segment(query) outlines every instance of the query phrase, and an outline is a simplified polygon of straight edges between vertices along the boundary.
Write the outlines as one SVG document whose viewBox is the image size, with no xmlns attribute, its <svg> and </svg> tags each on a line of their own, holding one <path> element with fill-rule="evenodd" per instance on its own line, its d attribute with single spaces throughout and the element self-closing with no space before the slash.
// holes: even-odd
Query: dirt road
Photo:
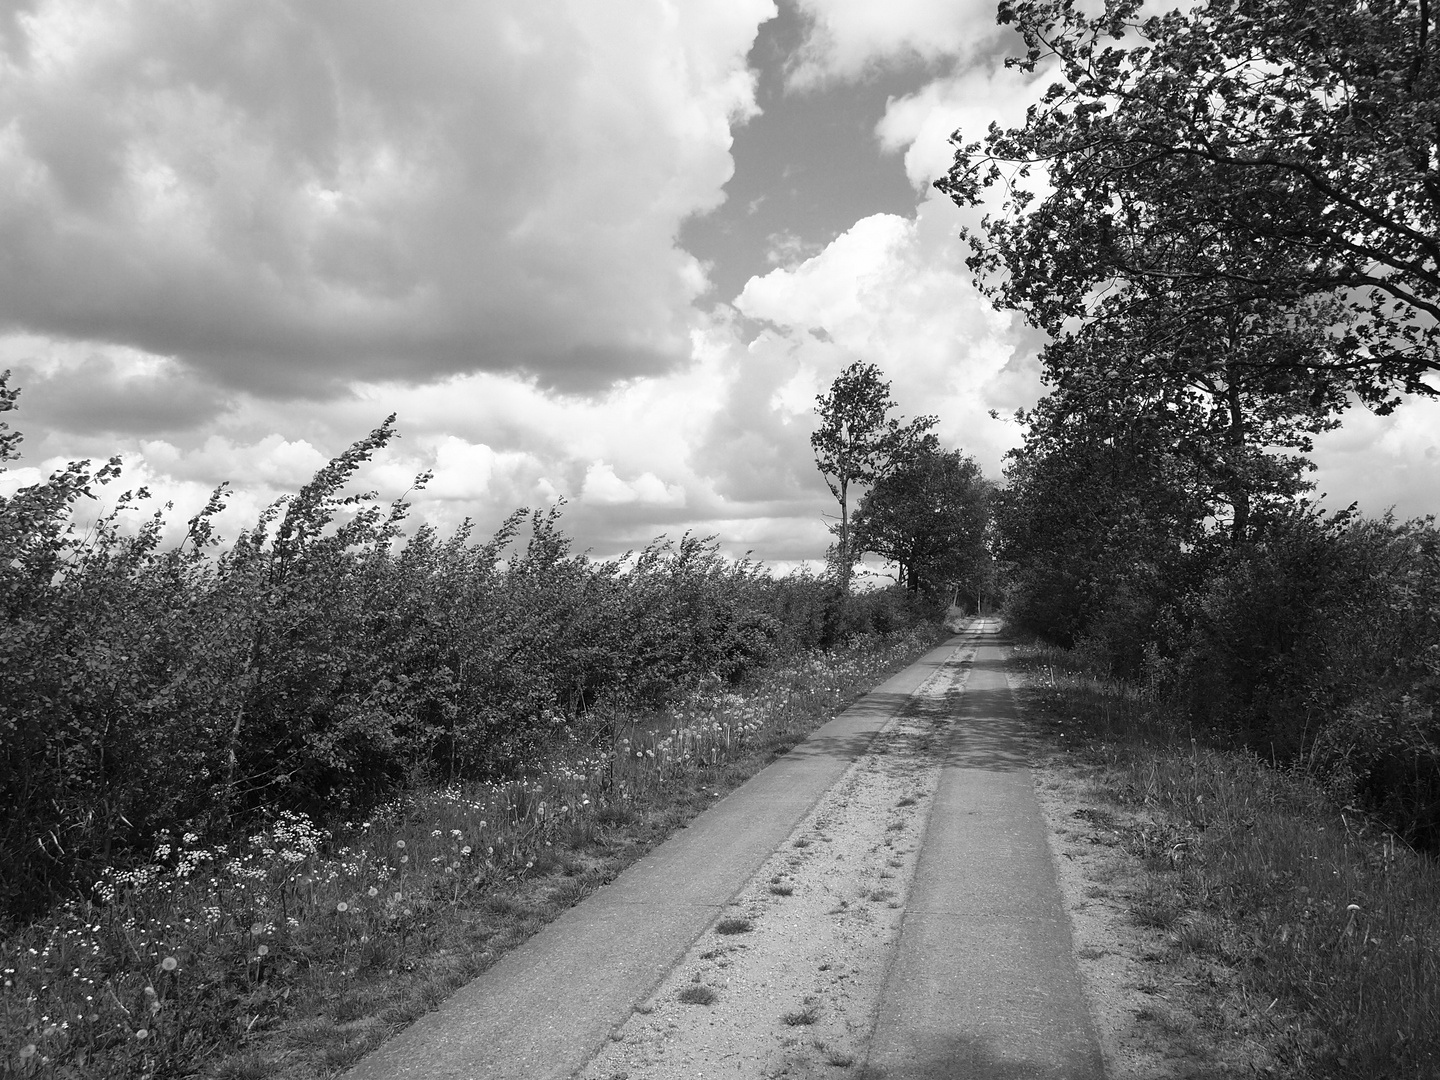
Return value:
<svg viewBox="0 0 1440 1080">
<path fill-rule="evenodd" d="M 577 1077 L 587 1080 L 699 1077 L 1101 1077 L 1098 1042 L 1082 995 L 1050 852 L 1004 667 L 1005 648 L 990 625 L 977 624 L 883 685 L 700 817 L 686 829 L 352 1070 L 351 1079 Z"/>
</svg>

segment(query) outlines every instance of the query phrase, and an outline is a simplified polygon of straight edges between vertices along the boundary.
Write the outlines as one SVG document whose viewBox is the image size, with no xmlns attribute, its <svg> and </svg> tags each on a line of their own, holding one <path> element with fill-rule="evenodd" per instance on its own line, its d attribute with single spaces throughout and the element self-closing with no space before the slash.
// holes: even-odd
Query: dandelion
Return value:
<svg viewBox="0 0 1440 1080">
<path fill-rule="evenodd" d="M 466 845 L 461 848 L 461 855 L 468 858 L 472 853 L 472 849 L 470 845 Z"/>
<path fill-rule="evenodd" d="M 264 932 L 265 929 L 263 925 L 264 924 L 256 923 L 250 927 L 250 932 L 252 936 L 261 936 Z"/>
<path fill-rule="evenodd" d="M 406 848 L 406 841 L 402 839 L 397 840 L 395 845 L 398 849 L 402 849 Z"/>
<path fill-rule="evenodd" d="M 146 1040 L 149 1036 L 149 1031 L 145 1028 L 140 1028 L 135 1033 L 135 1038 L 140 1041 Z"/>
<path fill-rule="evenodd" d="M 340 913 L 345 913 L 349 908 L 348 902 L 341 901 L 336 904 L 336 911 Z"/>
<path fill-rule="evenodd" d="M 169 972 L 175 971 L 178 967 L 178 959 L 174 956 L 166 956 L 162 961 L 161 966 L 164 971 Z"/>
<path fill-rule="evenodd" d="M 377 887 L 371 886 L 368 890 L 368 897 L 374 898 L 378 896 L 379 891 Z"/>
<path fill-rule="evenodd" d="M 401 865 L 409 863 L 409 855 L 402 855 L 398 861 Z"/>
<path fill-rule="evenodd" d="M 269 954 L 269 945 L 262 944 L 257 947 L 257 957 L 263 957 Z"/>
<path fill-rule="evenodd" d="M 38 1049 L 36 1044 L 30 1043 L 20 1049 L 19 1056 L 22 1061 L 27 1060 L 35 1055 Z"/>
</svg>

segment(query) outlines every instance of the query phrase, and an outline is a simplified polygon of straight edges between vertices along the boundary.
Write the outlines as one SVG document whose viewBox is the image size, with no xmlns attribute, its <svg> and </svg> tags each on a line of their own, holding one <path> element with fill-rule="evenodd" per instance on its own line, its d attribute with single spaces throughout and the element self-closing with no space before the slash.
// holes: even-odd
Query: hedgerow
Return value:
<svg viewBox="0 0 1440 1080">
<path fill-rule="evenodd" d="M 882 595 L 846 598 L 821 580 L 802 575 L 776 580 L 758 562 L 725 559 L 712 537 L 661 538 L 630 557 L 599 562 L 575 551 L 562 526 L 562 506 L 514 513 L 482 541 L 469 521 L 448 537 L 425 525 L 406 531 L 407 501 L 382 506 L 373 492 L 346 493 L 358 469 L 395 436 L 394 416 L 321 469 L 302 490 L 271 505 L 227 547 L 214 530 L 228 490 L 222 485 L 190 523 L 180 545 L 165 544 L 165 508 L 131 523 L 148 492 L 122 493 L 109 514 L 87 530 L 77 527 L 77 507 L 120 477 L 120 462 L 77 463 L 0 501 L 0 833 L 0 923 L 26 919 L 151 849 L 157 836 L 193 834 L 205 843 L 224 843 L 289 810 L 324 825 L 355 819 L 406 783 L 511 777 L 556 739 L 604 744 L 614 733 L 606 714 L 654 710 L 703 684 L 732 685 L 775 660 L 863 633 L 914 624 L 914 605 Z M 18 435 L 0 428 L 0 460 L 13 457 Z M 0 379 L 0 412 L 14 407 L 16 393 Z"/>
</svg>

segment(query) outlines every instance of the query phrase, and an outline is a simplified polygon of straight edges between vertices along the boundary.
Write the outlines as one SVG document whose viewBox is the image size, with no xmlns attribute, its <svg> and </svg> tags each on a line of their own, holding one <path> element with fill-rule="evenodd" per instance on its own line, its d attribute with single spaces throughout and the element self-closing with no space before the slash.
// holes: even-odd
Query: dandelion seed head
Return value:
<svg viewBox="0 0 1440 1080">
<path fill-rule="evenodd" d="M 178 959 L 174 956 L 166 956 L 161 963 L 162 969 L 168 972 L 172 972 L 176 970 L 178 966 Z"/>
<path fill-rule="evenodd" d="M 342 913 L 348 911 L 349 906 L 347 902 L 341 901 L 336 904 L 336 911 Z"/>
</svg>

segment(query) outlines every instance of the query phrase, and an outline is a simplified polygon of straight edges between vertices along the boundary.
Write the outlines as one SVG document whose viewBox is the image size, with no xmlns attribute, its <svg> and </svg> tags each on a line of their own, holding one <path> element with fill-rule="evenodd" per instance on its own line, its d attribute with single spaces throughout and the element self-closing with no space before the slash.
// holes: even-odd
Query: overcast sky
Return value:
<svg viewBox="0 0 1440 1080">
<path fill-rule="evenodd" d="M 447 529 L 468 515 L 487 530 L 512 509 L 567 498 L 566 524 L 581 546 L 605 556 L 691 527 L 781 565 L 822 556 L 829 497 L 808 450 L 814 397 L 852 359 L 880 363 L 905 414 L 936 413 L 943 441 L 973 454 L 993 477 L 1018 431 L 1003 415 L 1037 397 L 1036 335 L 978 298 L 963 264 L 960 211 L 929 187 L 950 163 L 949 132 L 1018 120 L 1036 88 L 1000 63 L 1012 43 L 982 0 L 654 0 L 346 0 L 7 0 L 0 8 L 0 365 L 24 391 L 11 421 L 27 438 L 0 491 L 33 481 L 72 458 L 124 455 L 127 481 L 174 501 L 181 520 L 222 480 L 237 490 L 221 530 L 230 534 L 393 411 L 404 438 L 377 460 L 367 479 L 392 498 L 425 468 L 436 473 L 416 512 Z M 1319 447 L 1319 483 L 1333 502 L 1414 515 L 1440 508 L 1440 408 L 1418 402 L 1383 420 L 1358 411 Z"/>
</svg>

